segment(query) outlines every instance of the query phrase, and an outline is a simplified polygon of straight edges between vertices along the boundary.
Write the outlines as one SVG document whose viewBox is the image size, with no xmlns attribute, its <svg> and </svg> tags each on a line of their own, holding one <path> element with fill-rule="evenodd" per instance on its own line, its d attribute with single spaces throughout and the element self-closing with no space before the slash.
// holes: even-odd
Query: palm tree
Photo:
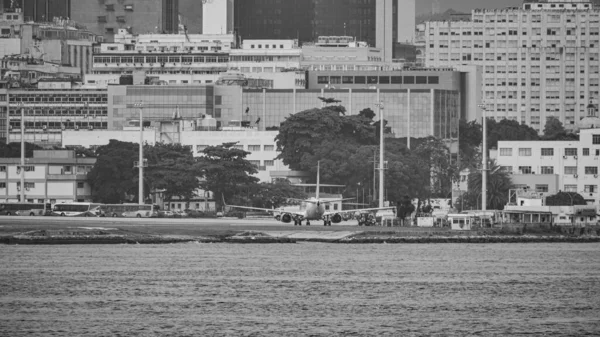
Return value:
<svg viewBox="0 0 600 337">
<path fill-rule="evenodd" d="M 488 164 L 487 189 L 487 209 L 502 209 L 508 201 L 508 195 L 510 188 L 513 187 L 509 172 L 497 164 L 495 160 L 491 160 Z M 468 191 L 471 196 L 481 196 L 482 178 L 481 171 L 473 171 L 469 174 Z"/>
</svg>

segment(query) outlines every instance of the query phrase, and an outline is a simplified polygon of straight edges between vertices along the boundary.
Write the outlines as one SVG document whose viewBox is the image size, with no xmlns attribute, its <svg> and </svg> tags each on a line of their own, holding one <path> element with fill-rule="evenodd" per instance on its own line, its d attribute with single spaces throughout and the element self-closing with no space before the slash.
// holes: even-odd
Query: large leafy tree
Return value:
<svg viewBox="0 0 600 337">
<path fill-rule="evenodd" d="M 487 118 L 487 148 L 497 148 L 498 141 L 505 140 L 515 141 L 518 140 L 539 140 L 540 138 L 536 130 L 528 126 L 513 120 L 504 119 L 497 123 L 494 118 Z"/>
<path fill-rule="evenodd" d="M 542 138 L 545 140 L 578 140 L 579 138 L 578 136 L 572 133 L 567 132 L 564 127 L 562 123 L 558 118 L 554 117 L 549 117 L 545 125 L 544 130 L 544 134 Z"/>
<path fill-rule="evenodd" d="M 96 151 L 98 157 L 94 166 L 87 176 L 87 179 L 91 187 L 93 200 L 97 202 L 108 203 L 121 203 L 129 200 L 132 196 L 137 195 L 137 190 L 138 186 L 136 182 L 137 170 L 133 168 L 134 161 L 138 158 L 139 148 L 138 144 L 111 139 L 107 145 L 99 147 Z"/>
<path fill-rule="evenodd" d="M 583 197 L 579 193 L 575 192 L 564 192 L 560 191 L 556 194 L 547 197 L 545 204 L 548 206 L 559 206 L 580 205 L 586 205 L 587 203 Z"/>
<path fill-rule="evenodd" d="M 205 179 L 199 183 L 201 187 L 214 193 L 217 204 L 221 204 L 223 200 L 230 203 L 236 202 L 234 196 L 247 195 L 251 187 L 260 180 L 252 175 L 258 172 L 256 166 L 245 159 L 249 152 L 233 147 L 237 143 L 231 142 L 216 146 L 209 146 L 203 150 L 203 156 L 197 158 L 198 169 L 202 172 Z"/>
<path fill-rule="evenodd" d="M 276 208 L 288 204 L 288 199 L 292 198 L 295 199 L 304 199 L 308 196 L 298 187 L 292 185 L 287 179 L 278 179 L 274 182 L 270 183 L 260 183 L 251 188 L 252 192 L 252 207 L 269 208 Z"/>
<path fill-rule="evenodd" d="M 179 144 L 158 143 L 153 146 L 148 145 L 144 147 L 144 156 L 148 161 L 148 166 L 144 174 L 145 183 L 149 186 L 149 192 L 157 189 L 164 190 L 165 199 L 169 199 L 176 196 L 181 198 L 188 199 L 193 197 L 195 192 L 200 186 L 199 178 L 204 174 L 200 169 L 193 156 L 191 146 L 186 146 Z"/>
<path fill-rule="evenodd" d="M 448 196 L 452 189 L 452 182 L 458 178 L 458 169 L 452 161 L 449 149 L 445 146 L 444 142 L 433 137 L 427 137 L 415 150 L 415 154 L 419 157 L 420 167 L 429 177 L 431 190 L 431 195 L 444 198 Z"/>
<path fill-rule="evenodd" d="M 0 157 L 5 158 L 21 158 L 21 142 L 13 142 L 8 144 L 0 143 Z M 41 150 L 42 148 L 35 144 L 31 143 L 25 142 L 25 158 L 29 158 L 33 157 L 33 150 Z"/>
</svg>

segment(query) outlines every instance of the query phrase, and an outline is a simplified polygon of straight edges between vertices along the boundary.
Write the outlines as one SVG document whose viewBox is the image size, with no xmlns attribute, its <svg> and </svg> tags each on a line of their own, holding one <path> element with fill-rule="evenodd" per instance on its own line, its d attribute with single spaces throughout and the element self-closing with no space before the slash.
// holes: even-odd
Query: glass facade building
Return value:
<svg viewBox="0 0 600 337">
<path fill-rule="evenodd" d="M 350 90 L 328 90 L 325 97 L 339 100 L 341 105 L 347 109 L 346 115 L 358 114 L 361 110 L 369 108 L 376 113 L 375 119 L 379 118 L 379 109 L 377 103 L 383 103 L 384 117 L 391 127 L 395 137 L 422 137 L 433 136 L 444 139 L 458 139 L 458 127 L 460 115 L 460 92 L 453 90 L 427 89 L 384 89 L 378 90 L 360 89 Z M 322 107 L 322 102 L 318 98 L 323 96 L 322 90 L 261 90 L 243 89 L 242 105 L 249 111 L 249 120 L 255 121 L 260 119 L 259 123 L 253 123 L 261 130 L 266 130 L 278 127 L 289 115 L 302 111 Z M 235 116 L 221 116 L 225 119 Z"/>
</svg>

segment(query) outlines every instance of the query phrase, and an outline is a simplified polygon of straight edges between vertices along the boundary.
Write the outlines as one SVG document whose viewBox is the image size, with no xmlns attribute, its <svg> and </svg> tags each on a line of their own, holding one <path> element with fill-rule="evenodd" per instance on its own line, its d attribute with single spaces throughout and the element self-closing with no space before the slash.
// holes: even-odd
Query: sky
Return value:
<svg viewBox="0 0 600 337">
<path fill-rule="evenodd" d="M 442 12 L 448 9 L 452 8 L 458 11 L 468 12 L 472 9 L 479 8 L 491 8 L 520 7 L 524 0 L 439 0 L 440 6 Z M 416 0 L 416 10 L 417 14 L 422 14 L 431 12 L 432 4 L 435 0 Z"/>
</svg>

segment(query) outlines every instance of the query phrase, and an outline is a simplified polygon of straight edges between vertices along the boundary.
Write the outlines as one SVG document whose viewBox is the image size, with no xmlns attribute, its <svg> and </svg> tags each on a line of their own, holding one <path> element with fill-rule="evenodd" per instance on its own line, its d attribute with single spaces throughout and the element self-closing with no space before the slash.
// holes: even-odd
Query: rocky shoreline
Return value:
<svg viewBox="0 0 600 337">
<path fill-rule="evenodd" d="M 483 233 L 456 233 L 450 232 L 409 236 L 396 232 L 383 231 L 379 232 L 351 232 L 340 238 L 333 238 L 318 234 L 302 237 L 295 236 L 296 232 L 290 232 L 285 235 L 277 235 L 266 232 L 244 231 L 219 235 L 212 235 L 208 232 L 206 236 L 172 235 L 140 233 L 119 230 L 79 229 L 77 230 L 39 230 L 0 236 L 0 244 L 15 245 L 60 245 L 83 244 L 167 244 L 193 242 L 206 243 L 221 243 L 254 244 L 312 242 L 351 244 L 424 244 L 447 243 L 474 243 L 478 244 L 489 243 L 595 243 L 600 242 L 600 237 L 595 232 L 590 235 L 578 235 L 557 233 L 529 234 L 516 235 L 512 234 L 500 234 L 490 235 Z"/>
</svg>

